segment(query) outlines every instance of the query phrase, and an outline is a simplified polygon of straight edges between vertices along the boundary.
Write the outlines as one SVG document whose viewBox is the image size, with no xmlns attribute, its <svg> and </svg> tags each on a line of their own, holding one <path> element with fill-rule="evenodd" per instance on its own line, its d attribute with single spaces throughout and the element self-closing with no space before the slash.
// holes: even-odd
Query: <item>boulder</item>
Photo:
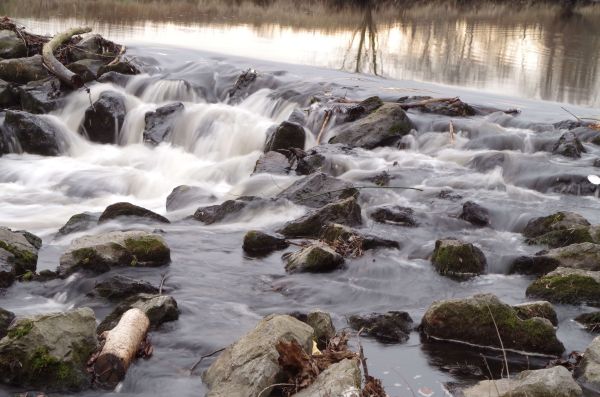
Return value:
<svg viewBox="0 0 600 397">
<path fill-rule="evenodd" d="M 317 377 L 308 387 L 294 394 L 293 397 L 314 397 L 319 396 L 342 397 L 351 397 L 360 396 L 361 381 L 362 377 L 358 359 L 345 359 L 337 363 L 334 363 L 321 373 Z"/>
<path fill-rule="evenodd" d="M 477 384 L 462 391 L 462 396 L 463 397 L 570 397 L 579 397 L 583 395 L 581 387 L 574 381 L 569 371 L 563 365 L 550 368 L 535 370 L 528 370 L 520 373 L 515 377 L 509 379 L 489 380 L 482 381 Z"/>
<path fill-rule="evenodd" d="M 336 331 L 331 318 L 330 314 L 319 310 L 313 310 L 307 314 L 305 322 L 314 329 L 314 338 L 319 349 L 325 349 L 330 339 L 336 335 Z"/>
<path fill-rule="evenodd" d="M 580 141 L 577 137 L 573 132 L 568 131 L 563 134 L 555 144 L 552 150 L 552 153 L 572 158 L 580 158 L 582 153 L 586 153 L 586 150 Z"/>
<path fill-rule="evenodd" d="M 544 318 L 550 321 L 554 326 L 558 326 L 558 319 L 557 314 L 552 304 L 546 301 L 537 301 L 535 302 L 529 302 L 516 305 L 513 306 L 517 313 L 518 317 L 523 320 L 530 319 L 536 317 Z"/>
<path fill-rule="evenodd" d="M 131 296 L 142 293 L 149 294 L 158 294 L 160 289 L 145 281 L 139 280 L 120 275 L 115 275 L 96 284 L 89 295 L 102 297 L 112 301 L 116 301 L 131 297 Z"/>
<path fill-rule="evenodd" d="M 37 265 L 38 253 L 42 245 L 42 240 L 38 237 L 26 231 L 14 231 L 8 228 L 0 227 L 0 274 L 8 272 L 14 276 L 20 276 L 30 272 L 35 273 Z M 7 277 L 5 273 L 0 279 Z"/>
<path fill-rule="evenodd" d="M 42 55 L 35 55 L 31 57 L 8 59 L 0 61 L 0 79 L 10 82 L 22 84 L 43 79 L 49 76 L 49 75 L 42 63 Z"/>
<path fill-rule="evenodd" d="M 462 213 L 458 217 L 476 226 L 483 227 L 490 225 L 490 219 L 489 212 L 487 209 L 476 203 L 471 201 L 466 201 L 463 205 Z"/>
<path fill-rule="evenodd" d="M 5 127 L 11 130 L 18 141 L 22 150 L 28 153 L 46 156 L 59 156 L 64 150 L 66 145 L 60 133 L 46 118 L 21 111 L 7 111 L 5 118 Z"/>
<path fill-rule="evenodd" d="M 18 36 L 16 32 L 9 30 L 0 30 L 0 58 L 8 59 L 13 58 L 18 58 L 23 57 L 27 55 L 27 47 L 24 41 Z"/>
<path fill-rule="evenodd" d="M 356 226 L 362 224 L 361 208 L 353 197 L 352 197 L 327 205 L 319 209 L 315 210 L 296 220 L 287 223 L 278 232 L 287 237 L 318 237 L 321 233 L 323 227 L 330 223 L 336 223 L 348 226 Z"/>
<path fill-rule="evenodd" d="M 583 359 L 577 368 L 574 374 L 577 380 L 585 390 L 591 392 L 591 395 L 597 395 L 600 391 L 600 337 L 596 337 L 586 349 L 583 355 Z"/>
<path fill-rule="evenodd" d="M 233 200 L 227 200 L 221 204 L 198 208 L 194 214 L 193 218 L 208 225 L 229 220 L 239 215 L 244 211 L 248 211 L 262 208 L 272 201 L 266 200 L 259 197 L 249 196 L 243 196 Z"/>
<path fill-rule="evenodd" d="M 419 225 L 414 216 L 414 210 L 410 208 L 392 205 L 387 205 L 385 206 L 380 206 L 375 208 L 369 213 L 369 217 L 379 223 L 391 223 L 397 225 L 409 227 L 415 227 Z"/>
<path fill-rule="evenodd" d="M 494 348 L 501 348 L 502 346 L 498 338 L 499 334 L 505 348 L 513 350 L 554 355 L 560 355 L 564 350 L 562 343 L 557 339 L 554 328 L 548 320 L 537 317 L 524 320 L 520 319 L 516 310 L 512 307 L 503 303 L 495 296 L 491 294 L 482 294 L 471 297 L 436 301 L 429 307 L 422 319 L 421 330 L 427 336 L 445 340 L 457 341 Z"/>
<path fill-rule="evenodd" d="M 479 248 L 470 243 L 455 239 L 449 239 L 436 240 L 435 248 L 431 258 L 432 263 L 440 274 L 460 278 L 478 275 L 484 272 L 487 262 L 484 254 Z"/>
<path fill-rule="evenodd" d="M 346 116 L 344 121 L 349 122 L 355 121 L 362 117 L 370 114 L 381 107 L 384 103 L 378 96 L 374 96 L 366 99 L 353 106 L 348 107 L 346 110 Z"/>
<path fill-rule="evenodd" d="M 143 138 L 144 142 L 153 145 L 157 145 L 164 141 L 170 141 L 173 129 L 174 129 L 177 119 L 183 112 L 185 108 L 182 102 L 177 102 L 160 107 L 153 111 L 145 114 L 145 128 L 143 134 Z"/>
<path fill-rule="evenodd" d="M 286 263 L 285 268 L 288 273 L 296 273 L 301 272 L 318 273 L 331 272 L 343 266 L 344 260 L 342 256 L 326 245 L 321 243 L 314 243 L 307 246 L 294 253 L 290 254 L 286 257 Z"/>
<path fill-rule="evenodd" d="M 553 303 L 574 304 L 587 304 L 595 306 L 600 306 L 600 272 L 560 267 L 536 280 L 530 284 L 526 291 L 526 296 L 546 300 Z"/>
<path fill-rule="evenodd" d="M 58 234 L 63 236 L 70 234 L 84 231 L 88 230 L 97 225 L 100 215 L 99 213 L 83 212 L 85 213 L 76 214 L 69 218 L 66 224 L 59 229 Z"/>
<path fill-rule="evenodd" d="M 3 80 L 0 80 L 0 108 L 6 108 L 14 106 L 19 104 L 19 100 L 15 88 L 12 83 L 7 82 Z"/>
<path fill-rule="evenodd" d="M 591 243 L 581 243 L 579 244 L 572 244 L 567 246 L 539 252 L 533 257 L 520 257 L 515 260 L 511 267 L 511 273 L 534 274 L 538 275 L 547 273 L 559 267 L 596 271 L 600 271 L 600 245 Z"/>
<path fill-rule="evenodd" d="M 98 72 L 100 68 L 104 65 L 103 61 L 91 59 L 82 59 L 67 65 L 67 68 L 81 77 L 84 83 L 95 81 Z"/>
<path fill-rule="evenodd" d="M 276 344 L 280 341 L 297 341 L 307 354 L 312 353 L 313 330 L 310 326 L 289 316 L 283 315 L 273 315 L 265 318 L 251 331 L 226 349 L 215 361 L 203 375 L 203 379 L 210 389 L 206 397 L 240 397 L 257 396 L 266 388 L 280 381 L 284 374 L 278 363 L 279 354 L 276 349 Z"/>
<path fill-rule="evenodd" d="M 424 103 L 420 106 L 412 107 L 424 113 L 430 113 L 448 116 L 451 117 L 462 117 L 473 116 L 478 113 L 476 109 L 456 98 L 455 100 L 447 101 L 439 101 L 431 100 L 434 98 L 427 96 L 416 96 L 408 97 L 409 96 L 398 99 L 398 102 L 402 104 L 415 103 Z"/>
<path fill-rule="evenodd" d="M 120 49 L 116 44 L 105 39 L 100 34 L 94 34 L 86 37 L 73 46 L 69 47 L 69 57 L 74 61 L 86 60 L 86 59 L 102 61 L 104 63 L 109 63 L 117 56 Z"/>
<path fill-rule="evenodd" d="M 399 104 L 384 104 L 372 113 L 365 117 L 353 122 L 343 124 L 332 131 L 334 135 L 329 141 L 329 143 L 340 143 L 354 147 L 360 147 L 366 149 L 371 149 L 382 146 L 388 146 L 395 145 L 403 136 L 408 134 L 415 127 Z"/>
<path fill-rule="evenodd" d="M 358 331 L 362 330 L 361 335 L 372 337 L 383 343 L 402 343 L 407 341 L 413 328 L 413 320 L 407 312 L 395 311 L 391 311 L 383 314 L 376 313 L 372 313 L 368 315 L 353 315 L 349 317 L 348 321 L 351 327 Z"/>
<path fill-rule="evenodd" d="M 120 202 L 108 206 L 99 217 L 98 222 L 103 223 L 107 221 L 124 217 L 133 218 L 140 218 L 140 220 L 145 220 L 150 222 L 171 223 L 168 219 L 154 212 L 139 206 L 126 202 Z"/>
<path fill-rule="evenodd" d="M 597 312 L 585 313 L 577 316 L 574 320 L 579 323 L 583 325 L 588 332 L 599 333 L 600 331 L 600 312 L 596 311 Z"/>
<path fill-rule="evenodd" d="M 48 113 L 58 109 L 65 104 L 65 94 L 61 90 L 61 83 L 56 77 L 49 77 L 45 79 L 30 82 L 25 85 L 19 86 L 16 91 L 22 109 L 30 113 L 39 114 Z"/>
<path fill-rule="evenodd" d="M 33 388 L 53 392 L 81 391 L 91 387 L 91 376 L 87 371 L 87 362 L 91 355 L 97 349 L 97 340 L 95 331 L 96 323 L 93 311 L 87 307 L 66 312 L 42 315 L 18 319 L 9 327 L 7 336 L 0 341 L 0 382 L 22 388 Z"/>
<path fill-rule="evenodd" d="M 329 176 L 323 173 L 314 173 L 295 182 L 277 195 L 277 199 L 286 199 L 296 204 L 316 208 L 320 208 L 336 201 L 350 197 L 358 197 L 359 192 L 352 183 Z"/>
<path fill-rule="evenodd" d="M 130 309 L 135 308 L 139 309 L 147 315 L 150 321 L 150 328 L 157 328 L 164 323 L 178 320 L 180 314 L 177 303 L 171 296 L 145 293 L 141 293 L 128 298 L 121 303 L 98 325 L 97 332 L 99 334 L 112 329 L 117 325 L 122 315 Z"/>
<path fill-rule="evenodd" d="M 97 76 L 100 77 L 107 73 L 115 72 L 124 75 L 136 75 L 141 73 L 141 67 L 142 66 L 131 60 L 118 61 L 118 62 L 105 65 L 99 68 Z"/>
<path fill-rule="evenodd" d="M 80 133 L 87 136 L 91 142 L 107 144 L 114 144 L 118 142 L 120 131 L 123 125 L 126 113 L 125 98 L 120 94 L 110 91 L 106 91 L 101 93 L 97 101 L 91 106 L 86 109 L 82 124 L 79 129 Z"/>
<path fill-rule="evenodd" d="M 243 245 L 242 247 L 245 252 L 254 255 L 265 255 L 275 251 L 287 248 L 289 244 L 285 239 L 270 235 L 260 231 L 252 230 L 247 232 L 244 238 Z"/>
<path fill-rule="evenodd" d="M 111 267 L 126 266 L 145 266 L 150 267 L 166 265 L 170 262 L 170 250 L 162 236 L 142 231 L 133 231 L 121 232 L 117 231 L 90 236 L 85 236 L 74 240 L 61 257 L 58 272 L 62 278 L 80 270 L 89 271 L 93 273 L 103 273 L 109 271 Z"/>
<path fill-rule="evenodd" d="M 595 227 L 582 226 L 571 228 L 551 231 L 540 236 L 527 239 L 526 242 L 529 244 L 542 245 L 546 245 L 552 248 L 565 247 L 572 244 L 585 243 L 600 243 L 600 228 L 596 226 Z"/>
<path fill-rule="evenodd" d="M 184 185 L 181 185 L 174 188 L 167 198 L 166 201 L 166 208 L 168 212 L 183 209 L 191 206 L 200 202 L 203 202 L 216 200 L 216 197 L 206 190 L 200 187 Z"/>
<path fill-rule="evenodd" d="M 284 121 L 269 134 L 265 145 L 265 152 L 281 150 L 281 149 L 288 150 L 294 148 L 304 149 L 306 137 L 306 133 L 304 129 L 301 125 L 288 121 Z"/>
<path fill-rule="evenodd" d="M 7 334 L 8 329 L 12 322 L 15 318 L 15 314 L 9 311 L 0 308 L 0 340 L 6 336 Z"/>
<path fill-rule="evenodd" d="M 589 227 L 590 223 L 585 218 L 578 214 L 572 212 L 562 211 L 548 216 L 535 218 L 529 221 L 522 233 L 526 237 L 531 238 L 538 237 L 551 232 L 556 231 L 581 227 Z"/>
<path fill-rule="evenodd" d="M 270 151 L 261 155 L 257 161 L 254 169 L 253 174 L 265 173 L 286 175 L 290 173 L 291 167 L 290 162 L 286 156 L 281 153 L 274 151 Z"/>
<path fill-rule="evenodd" d="M 108 72 L 102 75 L 98 75 L 97 81 L 100 83 L 109 83 L 118 86 L 122 87 L 126 87 L 129 82 L 132 78 L 132 76 L 128 74 L 123 74 L 113 71 L 112 72 Z"/>
<path fill-rule="evenodd" d="M 358 249 L 362 251 L 379 248 L 399 248 L 400 244 L 396 241 L 385 239 L 370 235 L 363 234 L 349 227 L 340 224 L 333 223 L 323 226 L 319 239 L 333 247 L 339 246 L 348 247 L 351 249 Z"/>
</svg>

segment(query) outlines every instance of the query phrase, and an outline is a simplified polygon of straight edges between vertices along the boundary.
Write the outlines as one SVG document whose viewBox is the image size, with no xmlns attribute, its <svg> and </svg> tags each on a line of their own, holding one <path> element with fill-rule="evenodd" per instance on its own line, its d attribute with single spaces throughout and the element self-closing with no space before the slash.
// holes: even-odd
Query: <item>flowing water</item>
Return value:
<svg viewBox="0 0 600 397">
<path fill-rule="evenodd" d="M 156 353 L 150 360 L 136 362 L 116 393 L 90 391 L 79 395 L 200 396 L 206 391 L 198 375 L 190 376 L 188 370 L 199 357 L 229 344 L 253 327 L 263 315 L 321 308 L 331 313 L 338 328 L 345 328 L 347 314 L 406 310 L 417 323 L 433 300 L 491 291 L 510 304 L 523 302 L 531 277 L 505 274 L 513 257 L 538 251 L 540 247 L 526 245 L 518 232 L 530 218 L 562 210 L 576 210 L 595 224 L 600 223 L 600 201 L 583 179 L 599 169 L 591 167 L 600 149 L 592 144 L 580 160 L 568 160 L 543 151 L 562 134 L 549 124 L 569 117 L 559 103 L 537 101 L 536 97 L 573 100 L 568 109 L 582 116 L 598 116 L 598 110 L 576 104 L 597 105 L 598 61 L 570 79 L 564 79 L 543 95 L 544 71 L 513 65 L 503 70 L 506 59 L 483 59 L 478 67 L 487 72 L 478 78 L 461 68 L 449 77 L 431 64 L 430 74 L 402 61 L 402 52 L 388 72 L 391 76 L 429 79 L 491 89 L 511 80 L 525 83 L 503 89 L 500 94 L 302 65 L 334 66 L 335 52 L 326 52 L 345 40 L 337 30 L 306 30 L 275 25 L 265 33 L 261 27 L 218 22 L 222 25 L 152 21 L 146 22 L 93 22 L 97 30 L 129 45 L 127 53 L 149 64 L 148 73 L 132 78 L 125 87 L 101 83 L 91 86 L 91 101 L 108 89 L 126 95 L 127 117 L 116 145 L 98 145 L 76 134 L 90 100 L 86 92 L 73 93 L 64 109 L 45 117 L 62 131 L 66 152 L 57 158 L 14 153 L 0 158 L 0 225 L 31 231 L 44 239 L 37 270 L 56 268 L 60 255 L 72 239 L 84 234 L 127 228 L 154 229 L 146 224 L 108 222 L 84 233 L 59 237 L 55 234 L 71 215 L 85 211 L 99 212 L 112 203 L 125 200 L 168 216 L 172 223 L 161 227 L 173 253 L 169 269 L 121 269 L 113 271 L 159 284 L 162 272 L 167 272 L 166 290 L 177 299 L 182 316 L 151 334 Z M 419 129 L 405 142 L 408 149 L 382 148 L 371 151 L 360 150 L 335 157 L 334 175 L 359 185 L 385 170 L 393 177 L 391 184 L 418 187 L 424 191 L 362 189 L 359 200 L 364 212 L 380 203 L 413 207 L 420 225 L 416 230 L 376 223 L 365 217 L 364 231 L 400 241 L 403 248 L 375 250 L 348 262 L 345 270 L 327 274 L 285 274 L 280 252 L 258 260 L 244 255 L 240 243 L 248 229 L 271 230 L 306 213 L 306 207 L 284 204 L 252 212 L 230 222 L 208 226 L 186 218 L 198 207 L 245 195 L 273 196 L 300 177 L 251 173 L 262 151 L 268 128 L 288 118 L 295 109 L 306 107 L 315 93 L 359 99 L 376 94 L 389 101 L 404 95 L 460 96 L 465 102 L 505 109 L 518 107 L 523 113 L 516 117 L 498 113 L 453 121 L 458 135 L 453 143 L 448 136 L 449 117 L 408 113 Z M 467 381 L 473 377 L 455 373 L 457 365 L 472 364 L 483 368 L 483 354 L 497 377 L 502 354 L 423 340 L 415 331 L 405 345 L 385 345 L 363 338 L 371 374 L 382 379 L 390 396 L 406 396 L 422 387 L 430 387 L 438 397 L 446 394 L 442 383 Z M 3 293 L 0 305 L 20 315 L 90 306 L 100 319 L 112 309 L 108 304 L 85 295 L 103 277 L 74 275 L 64 281 L 18 283 Z M 427 259 L 437 239 L 448 235 L 479 244 L 488 258 L 487 274 L 461 283 L 437 275 Z M 145 113 L 175 100 L 183 102 L 186 109 L 177 121 L 172 140 L 153 148 L 142 144 Z M 584 349 L 593 338 L 570 319 L 588 307 L 559 306 L 559 337 L 569 351 Z M 166 213 L 165 197 L 178 185 L 200 186 L 208 195 L 189 208 Z M 68 15 L 44 20 L 33 7 L 29 16 L 21 9 L 20 20 L 37 31 L 57 31 L 92 17 Z M 477 229 L 456 218 L 465 200 L 474 200 L 491 210 L 492 228 Z M 251 94 L 235 105 L 227 100 L 227 92 L 241 71 L 251 67 L 260 72 Z M 511 356 L 511 370 L 544 365 L 548 358 Z M 536 29 L 520 32 L 531 43 L 546 35 L 546 15 L 541 15 Z M 405 29 L 432 29 L 432 38 L 440 37 L 427 19 L 422 23 L 397 22 Z M 502 31 L 492 20 L 472 31 L 475 42 L 478 31 Z M 443 189 L 463 196 L 458 201 L 438 198 Z M 444 57 L 444 51 L 432 44 L 430 57 Z M 319 128 L 313 128 L 306 147 L 314 146 Z M 307 51 L 307 35 L 312 35 L 314 53 Z M 214 48 L 227 38 L 235 47 Z M 505 58 L 519 55 L 506 44 Z M 492 162 L 499 152 L 505 155 L 502 165 Z M 204 360 L 197 373 L 207 368 L 211 361 Z M 565 42 L 576 39 L 563 31 Z M 290 64 L 274 63 L 268 59 L 285 60 Z"/>
</svg>

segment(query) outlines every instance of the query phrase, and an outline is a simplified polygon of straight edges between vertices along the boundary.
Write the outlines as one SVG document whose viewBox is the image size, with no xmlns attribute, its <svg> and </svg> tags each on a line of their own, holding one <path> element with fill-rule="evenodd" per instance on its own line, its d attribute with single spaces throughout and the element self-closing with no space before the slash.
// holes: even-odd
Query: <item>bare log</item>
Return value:
<svg viewBox="0 0 600 397">
<path fill-rule="evenodd" d="M 114 388 L 124 378 L 131 363 L 135 358 L 140 345 L 144 340 L 148 330 L 150 322 L 146 314 L 139 309 L 133 308 L 124 313 L 116 327 L 106 333 L 105 343 L 94 365 L 94 371 L 98 384 L 107 388 Z"/>
<path fill-rule="evenodd" d="M 74 73 L 65 67 L 62 63 L 58 61 L 54 55 L 54 51 L 62 44 L 70 39 L 72 36 L 91 32 L 93 30 L 88 27 L 80 27 L 71 29 L 56 35 L 48 42 L 44 45 L 42 51 L 43 61 L 48 70 L 62 81 L 72 87 L 79 88 L 83 86 L 83 79 L 78 74 Z"/>
</svg>

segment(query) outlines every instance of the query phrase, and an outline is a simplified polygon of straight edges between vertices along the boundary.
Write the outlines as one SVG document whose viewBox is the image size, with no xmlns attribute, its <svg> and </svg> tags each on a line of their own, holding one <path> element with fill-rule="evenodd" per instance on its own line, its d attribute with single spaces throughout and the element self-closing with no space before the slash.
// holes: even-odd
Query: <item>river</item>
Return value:
<svg viewBox="0 0 600 397">
<path fill-rule="evenodd" d="M 570 117 L 563 107 L 580 116 L 598 117 L 600 102 L 600 7 L 587 7 L 572 13 L 549 7 L 515 10 L 503 6 L 471 10 L 424 8 L 367 11 L 347 10 L 334 15 L 318 6 L 300 6 L 290 15 L 289 3 L 275 1 L 267 7 L 245 2 L 236 10 L 207 0 L 205 8 L 188 1 L 159 2 L 4 0 L 0 9 L 36 33 L 54 33 L 76 25 L 88 25 L 108 38 L 127 45 L 129 55 L 147 63 L 149 73 L 134 77 L 125 87 L 97 83 L 90 88 L 93 101 L 106 89 L 126 95 L 127 117 L 117 145 L 94 145 L 76 133 L 90 100 L 86 92 L 73 93 L 65 108 L 48 116 L 68 142 L 67 154 L 57 157 L 12 154 L 0 157 L 0 225 L 31 231 L 44 239 L 37 270 L 56 268 L 60 254 L 77 234 L 58 238 L 55 233 L 74 213 L 99 212 L 114 202 L 129 201 L 168 216 L 173 223 L 162 227 L 173 254 L 165 289 L 178 301 L 182 316 L 152 333 L 154 357 L 134 364 L 117 393 L 90 391 L 78 396 L 202 396 L 206 390 L 199 376 L 189 376 L 188 369 L 203 355 L 230 344 L 254 326 L 263 315 L 320 308 L 331 313 L 338 328 L 345 328 L 347 314 L 407 310 L 417 323 L 432 301 L 490 291 L 508 303 L 522 303 L 531 277 L 505 274 L 514 256 L 535 253 L 540 247 L 526 245 L 518 232 L 530 218 L 564 210 L 576 210 L 594 224 L 600 223 L 599 195 L 568 195 L 556 190 L 552 177 L 598 173 L 591 165 L 600 149 L 589 144 L 583 158 L 569 161 L 539 149 L 561 135 L 548 125 Z M 402 248 L 372 251 L 348 262 L 346 269 L 329 274 L 286 274 L 279 252 L 259 260 L 245 256 L 240 245 L 248 229 L 272 229 L 305 213 L 306 208 L 292 204 L 265 209 L 225 224 L 207 226 L 186 218 L 198 207 L 245 195 L 272 196 L 300 177 L 252 173 L 270 126 L 287 119 L 300 102 L 318 92 L 358 99 L 377 94 L 387 101 L 406 95 L 460 96 L 464 102 L 522 111 L 515 120 L 498 114 L 453 120 L 458 133 L 454 144 L 442 133 L 451 119 L 409 112 L 418 129 L 405 150 L 383 148 L 337 157 L 336 176 L 359 184 L 385 170 L 393 176 L 393 184 L 417 187 L 424 191 L 363 190 L 360 201 L 364 210 L 380 204 L 395 204 L 414 208 L 420 227 L 412 229 L 366 221 L 363 230 L 402 242 Z M 481 366 L 483 353 L 497 375 L 502 353 L 470 350 L 460 346 L 422 341 L 415 331 L 406 344 L 386 345 L 362 338 L 371 374 L 382 379 L 390 396 L 406 396 L 424 386 L 432 389 L 437 397 L 446 395 L 443 383 L 473 380 L 449 370 L 462 363 Z M 78 276 L 43 283 L 17 283 L 0 296 L 0 306 L 21 315 L 90 306 L 101 319 L 112 307 L 85 294 L 104 275 L 94 278 Z M 480 245 L 489 260 L 486 274 L 461 283 L 437 275 L 427 258 L 437 238 L 455 236 Z M 152 148 L 141 144 L 145 112 L 178 100 L 186 105 L 171 143 Z M 558 305 L 558 336 L 568 351 L 585 349 L 593 337 L 570 319 L 591 308 Z M 258 70 L 262 86 L 237 105 L 223 101 L 227 81 L 249 67 Z M 178 185 L 201 186 L 211 195 L 192 208 L 166 213 L 165 198 Z M 475 228 L 455 218 L 465 200 L 473 200 L 491 210 L 492 228 Z M 117 272 L 159 284 L 162 269 L 124 269 Z M 543 366 L 547 359 L 514 355 L 510 370 Z M 483 169 L 472 160 L 502 152 L 508 157 L 502 166 Z M 152 230 L 149 226 L 113 222 L 95 227 L 90 233 L 133 227 Z M 441 200 L 437 194 L 447 188 L 462 196 L 459 201 Z M 364 28 L 368 44 L 358 45 Z M 205 360 L 197 372 L 206 369 L 211 360 Z"/>
</svg>

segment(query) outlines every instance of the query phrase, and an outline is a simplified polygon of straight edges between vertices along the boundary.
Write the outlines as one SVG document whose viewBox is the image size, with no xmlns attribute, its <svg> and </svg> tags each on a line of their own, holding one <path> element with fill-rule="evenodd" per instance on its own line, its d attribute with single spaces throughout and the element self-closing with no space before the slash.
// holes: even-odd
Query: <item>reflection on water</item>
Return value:
<svg viewBox="0 0 600 397">
<path fill-rule="evenodd" d="M 600 62 L 597 55 L 600 51 L 600 6 L 590 6 L 571 10 L 541 6 L 530 8 L 514 9 L 488 5 L 473 9 L 458 9 L 442 5 L 404 9 L 400 7 L 372 7 L 367 0 L 364 7 L 346 8 L 329 8 L 318 2 L 294 2 L 290 0 L 255 1 L 177 0 L 161 2 L 151 1 L 87 0 L 4 0 L 0 6 L 0 13 L 14 16 L 31 29 L 44 33 L 52 33 L 72 25 L 89 24 L 97 31 L 114 39 L 129 42 L 148 42 L 181 46 L 263 59 L 328 67 L 395 78 L 423 80 L 470 87 L 526 97 L 589 105 L 600 107 Z"/>
</svg>

